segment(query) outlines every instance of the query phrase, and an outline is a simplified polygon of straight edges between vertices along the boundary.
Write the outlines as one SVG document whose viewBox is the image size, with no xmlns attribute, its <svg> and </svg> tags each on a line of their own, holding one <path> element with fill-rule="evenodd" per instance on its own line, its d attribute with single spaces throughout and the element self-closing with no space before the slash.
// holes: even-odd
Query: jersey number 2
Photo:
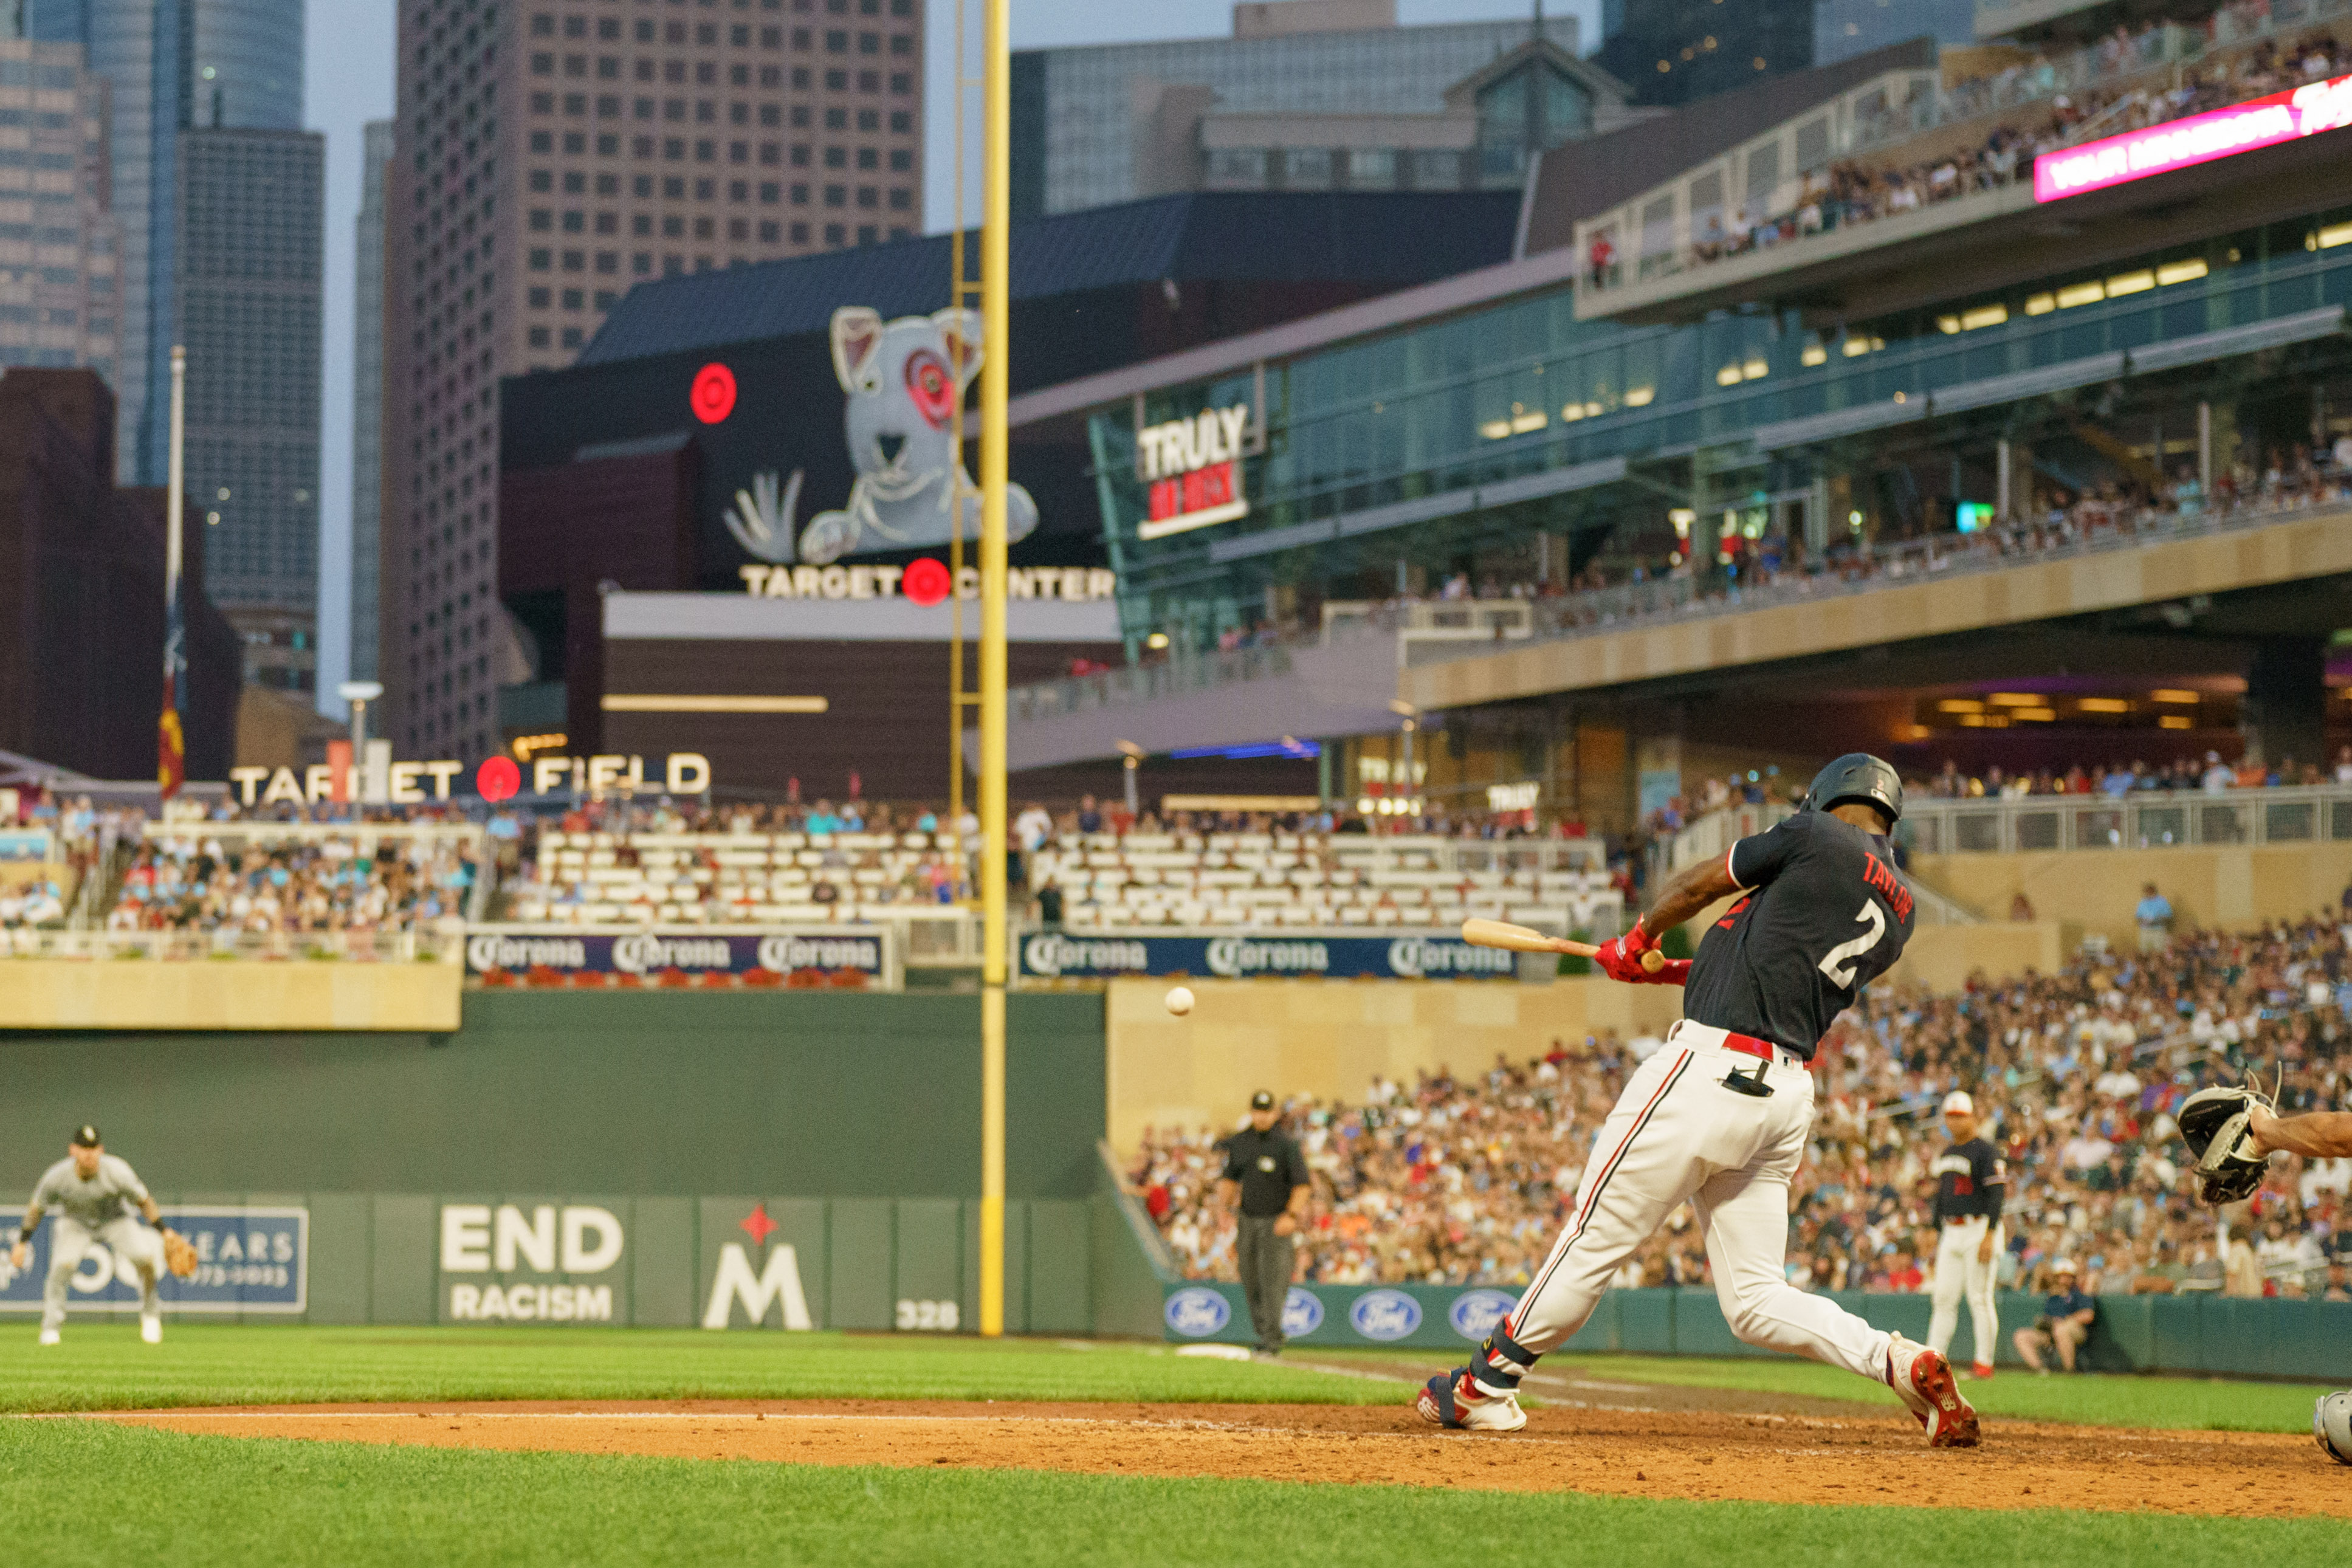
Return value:
<svg viewBox="0 0 2352 1568">
<path fill-rule="evenodd" d="M 1885 931 L 1886 919 L 1876 900 L 1867 898 L 1854 919 L 1869 928 L 1864 934 L 1833 947 L 1818 964 L 1820 971 L 1842 989 L 1852 989 L 1854 980 L 1853 960 L 1867 952 L 1880 942 Z"/>
</svg>

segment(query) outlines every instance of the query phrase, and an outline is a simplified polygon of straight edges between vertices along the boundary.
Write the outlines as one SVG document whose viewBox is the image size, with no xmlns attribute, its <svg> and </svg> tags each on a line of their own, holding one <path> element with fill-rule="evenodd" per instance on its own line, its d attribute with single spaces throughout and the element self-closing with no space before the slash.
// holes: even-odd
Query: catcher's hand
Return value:
<svg viewBox="0 0 2352 1568">
<path fill-rule="evenodd" d="M 2215 1087 L 2199 1090 L 2184 1102 L 2176 1117 L 2182 1139 L 2195 1159 L 2200 1195 L 2206 1203 L 2218 1205 L 2244 1200 L 2260 1186 L 2267 1164 L 2267 1152 L 2251 1133 L 2251 1121 L 2257 1110 L 2267 1113 L 2273 1110 L 2274 1100 L 2254 1087 Z"/>
<path fill-rule="evenodd" d="M 163 1233 L 166 1266 L 170 1273 L 181 1279 L 193 1277 L 198 1263 L 197 1250 L 193 1244 L 177 1232 L 167 1228 Z"/>
</svg>

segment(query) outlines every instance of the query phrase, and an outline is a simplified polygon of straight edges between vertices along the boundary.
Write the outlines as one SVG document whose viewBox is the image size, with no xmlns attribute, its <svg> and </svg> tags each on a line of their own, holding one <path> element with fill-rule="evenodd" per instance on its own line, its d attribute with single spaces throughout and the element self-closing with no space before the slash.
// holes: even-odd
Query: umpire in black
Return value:
<svg viewBox="0 0 2352 1568">
<path fill-rule="evenodd" d="M 1278 1355 L 1284 1343 L 1282 1318 L 1294 1266 L 1296 1235 L 1305 1215 L 1311 1187 L 1306 1161 L 1296 1141 L 1276 1127 L 1279 1117 L 1272 1094 L 1261 1089 L 1251 1099 L 1250 1125 L 1226 1140 L 1227 1160 L 1221 1175 L 1220 1193 L 1225 1202 L 1239 1201 L 1237 1265 L 1260 1352 Z"/>
</svg>

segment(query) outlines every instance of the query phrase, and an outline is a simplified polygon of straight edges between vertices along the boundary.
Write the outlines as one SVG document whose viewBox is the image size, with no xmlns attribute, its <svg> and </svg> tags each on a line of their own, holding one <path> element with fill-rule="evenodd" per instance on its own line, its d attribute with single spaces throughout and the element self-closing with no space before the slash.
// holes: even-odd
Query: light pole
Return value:
<svg viewBox="0 0 2352 1568">
<path fill-rule="evenodd" d="M 383 688 L 381 683 L 370 680 L 347 680 L 338 686 L 338 695 L 352 707 L 352 774 L 350 787 L 352 804 L 363 803 L 367 792 L 363 783 L 366 763 L 367 730 L 366 723 L 368 703 L 383 697 Z"/>
<path fill-rule="evenodd" d="M 1130 820 L 1140 817 L 1139 802 L 1139 773 L 1140 762 L 1147 753 L 1144 748 L 1133 742 L 1122 740 L 1115 742 L 1122 759 L 1125 805 Z"/>
</svg>

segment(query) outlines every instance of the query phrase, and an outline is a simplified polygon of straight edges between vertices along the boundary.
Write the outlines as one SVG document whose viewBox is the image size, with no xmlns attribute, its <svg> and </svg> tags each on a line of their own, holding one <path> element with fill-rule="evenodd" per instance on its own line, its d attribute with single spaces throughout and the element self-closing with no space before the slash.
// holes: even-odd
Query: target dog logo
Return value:
<svg viewBox="0 0 2352 1568">
<path fill-rule="evenodd" d="M 1326 1311 L 1318 1296 L 1300 1287 L 1292 1286 L 1286 1293 L 1281 1318 L 1281 1330 L 1286 1338 L 1302 1338 L 1313 1333 L 1322 1326 Z"/>
<path fill-rule="evenodd" d="M 1349 1321 L 1358 1333 L 1366 1338 L 1385 1342 L 1407 1338 L 1420 1328 L 1423 1317 L 1420 1304 L 1412 1296 L 1397 1290 L 1384 1289 L 1369 1291 L 1356 1298 L 1349 1307 Z"/>
<path fill-rule="evenodd" d="M 1454 1332 L 1465 1340 L 1481 1342 L 1493 1331 L 1515 1304 L 1514 1298 L 1503 1292 L 1490 1289 L 1473 1289 L 1457 1296 L 1448 1309 L 1448 1321 Z"/>
<path fill-rule="evenodd" d="M 1167 1300 L 1163 1314 L 1166 1324 L 1175 1333 L 1190 1338 L 1205 1338 L 1222 1331 L 1232 1320 L 1232 1307 L 1221 1292 L 1200 1287 L 1191 1287 L 1177 1291 Z"/>
<path fill-rule="evenodd" d="M 849 555 L 944 545 L 960 531 L 966 540 L 979 537 L 982 502 L 958 448 L 954 413 L 985 356 L 980 312 L 958 308 L 888 321 L 868 307 L 842 307 L 831 316 L 830 335 L 834 366 L 845 397 L 845 433 L 856 477 L 845 510 L 819 511 L 794 541 L 802 475 L 781 486 L 775 473 L 761 473 L 724 515 L 725 525 L 746 552 L 760 561 L 788 565 L 797 560 L 822 566 Z M 1039 518 L 1034 501 L 1023 486 L 1006 486 L 1006 537 L 1015 542 L 1034 531 Z"/>
</svg>

